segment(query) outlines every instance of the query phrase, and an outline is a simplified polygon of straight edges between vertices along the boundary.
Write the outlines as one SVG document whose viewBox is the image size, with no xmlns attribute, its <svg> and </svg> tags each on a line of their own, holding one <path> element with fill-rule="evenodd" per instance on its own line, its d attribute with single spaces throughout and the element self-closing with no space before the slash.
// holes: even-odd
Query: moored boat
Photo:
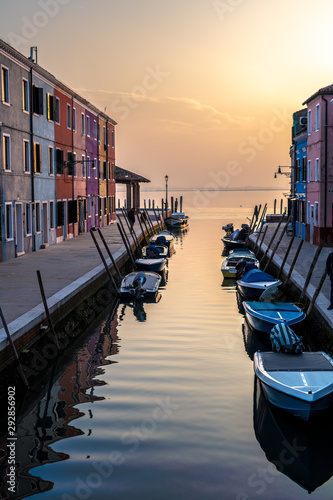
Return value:
<svg viewBox="0 0 333 500">
<path fill-rule="evenodd" d="M 158 254 L 156 254 L 156 258 L 166 258 L 168 255 L 168 247 L 163 245 L 154 245 L 155 249 L 159 250 L 158 251 Z M 147 257 L 151 258 L 152 254 L 150 251 L 152 245 L 142 247 L 142 255 L 144 258 Z"/>
<path fill-rule="evenodd" d="M 253 269 L 248 272 L 239 280 L 237 280 L 236 284 L 239 291 L 243 298 L 247 300 L 254 300 L 258 299 L 263 292 L 268 288 L 274 286 L 279 286 L 281 283 L 281 281 L 266 273 L 257 269 Z"/>
<path fill-rule="evenodd" d="M 247 249 L 239 249 L 235 250 L 232 250 L 223 262 L 221 268 L 222 273 L 225 278 L 237 278 L 237 271 L 236 266 L 242 261 L 246 264 L 252 264 L 259 268 L 259 262 L 256 258 L 255 254 L 251 251 Z"/>
<path fill-rule="evenodd" d="M 333 359 L 327 354 L 321 351 L 317 352 L 304 352 L 300 354 L 287 354 L 275 352 L 263 352 L 257 351 L 254 356 L 254 370 L 258 378 L 261 382 L 264 393 L 267 399 L 274 405 L 287 411 L 295 416 L 299 417 L 307 421 L 319 412 L 328 408 L 332 405 L 333 399 Z"/>
<path fill-rule="evenodd" d="M 182 212 L 173 212 L 170 217 L 166 218 L 165 221 L 166 226 L 171 228 L 172 229 L 184 229 L 188 227 L 189 223 L 189 217 L 184 214 L 186 213 Z"/>
<path fill-rule="evenodd" d="M 304 320 L 306 316 L 304 312 L 295 304 L 287 302 L 260 302 L 244 301 L 243 304 L 246 318 L 251 327 L 256 330 L 262 332 L 270 333 L 273 327 L 278 324 L 292 325 L 300 322 Z"/>
<path fill-rule="evenodd" d="M 141 258 L 135 260 L 135 264 L 136 264 L 138 270 L 148 271 L 159 272 L 164 270 L 166 263 L 166 258 Z"/>
<path fill-rule="evenodd" d="M 154 272 L 146 272 L 140 271 L 138 272 L 133 272 L 125 276 L 122 281 L 120 286 L 119 293 L 120 297 L 125 298 L 137 299 L 145 297 L 150 298 L 156 296 L 161 280 L 162 279 L 160 275 Z"/>
<path fill-rule="evenodd" d="M 170 232 L 166 230 L 164 230 L 156 234 L 150 238 L 150 243 L 152 243 L 155 245 L 160 245 L 167 246 L 169 250 L 169 256 L 174 246 L 175 240 L 175 236 Z"/>
<path fill-rule="evenodd" d="M 241 230 L 237 229 L 230 234 L 230 230 L 234 228 L 232 224 L 227 225 L 222 228 L 226 231 L 226 235 L 220 240 L 223 242 L 225 250 L 228 251 L 235 249 L 242 248 L 246 248 L 246 243 L 249 233 L 250 227 L 246 224 L 242 224 Z"/>
</svg>

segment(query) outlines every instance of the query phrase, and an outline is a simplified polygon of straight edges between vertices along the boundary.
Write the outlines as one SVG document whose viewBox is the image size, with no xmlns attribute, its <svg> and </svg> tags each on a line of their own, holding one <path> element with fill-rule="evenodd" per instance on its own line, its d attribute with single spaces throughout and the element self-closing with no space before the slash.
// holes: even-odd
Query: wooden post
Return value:
<svg viewBox="0 0 333 500">
<path fill-rule="evenodd" d="M 275 198 L 274 200 L 274 214 L 276 214 L 276 204 L 277 200 Z"/>
<path fill-rule="evenodd" d="M 181 195 L 180 198 L 180 212 L 182 212 L 183 197 Z"/>
<path fill-rule="evenodd" d="M 109 248 L 101 231 L 100 228 L 97 228 L 97 230 L 102 241 L 107 252 L 109 256 L 113 266 L 115 269 L 120 281 L 124 278 L 123 277 L 121 274 L 117 264 L 114 259 L 112 254 Z"/>
<path fill-rule="evenodd" d="M 126 240 L 126 235 L 123 231 L 122 227 L 117 223 L 117 226 L 123 241 L 127 252 L 130 259 L 132 263 L 134 269 L 136 270 L 136 266 L 134 258 L 134 256 Z"/>
<path fill-rule="evenodd" d="M 266 203 L 263 208 L 262 213 L 259 219 L 259 221 L 255 227 L 260 232 L 262 225 L 262 223 L 266 214 L 267 208 L 267 203 Z M 255 228 L 254 229 L 255 231 Z"/>
<path fill-rule="evenodd" d="M 284 284 L 286 286 L 289 280 L 295 265 L 299 254 L 304 242 L 304 240 L 300 240 L 300 243 L 295 254 L 294 258 L 290 267 L 289 272 L 285 281 Z"/>
<path fill-rule="evenodd" d="M 145 213 L 146 215 L 146 219 L 151 230 L 152 234 L 155 234 L 155 231 L 154 226 L 151 219 L 149 212 L 148 212 L 146 208 Z"/>
<path fill-rule="evenodd" d="M 318 285 L 312 298 L 306 313 L 306 316 L 309 317 L 312 311 L 316 300 L 318 296 L 326 278 L 327 274 L 326 267 L 325 269 Z"/>
<path fill-rule="evenodd" d="M 133 241 L 135 244 L 137 252 L 139 256 L 142 256 L 142 253 L 141 248 L 135 234 L 134 226 L 134 224 L 132 229 L 128 218 L 128 213 L 124 210 L 122 210 L 122 212 L 128 228 L 132 237 Z M 120 217 L 118 219 L 120 222 Z"/>
<path fill-rule="evenodd" d="M 178 198 L 176 198 L 175 203 L 175 212 L 178 212 Z"/>
<path fill-rule="evenodd" d="M 293 235 L 289 243 L 287 250 L 285 254 L 280 268 L 277 277 L 278 280 L 282 274 L 283 269 L 290 251 L 295 238 L 295 235 Z"/>
<path fill-rule="evenodd" d="M 320 244 L 317 248 L 314 258 L 312 262 L 306 279 L 299 301 L 300 301 L 301 303 L 304 298 L 310 281 L 313 273 L 313 271 L 317 262 L 322 249 L 322 247 Z"/>
<path fill-rule="evenodd" d="M 16 350 L 15 346 L 13 342 L 6 322 L 1 308 L 0 306 L 0 316 L 10 345 L 14 356 L 15 361 L 18 366 L 19 371 L 24 384 L 29 389 L 29 385 L 24 372 Z"/>
<path fill-rule="evenodd" d="M 47 303 L 44 289 L 42 281 L 41 274 L 39 270 L 36 271 L 40 290 L 41 295 L 49 326 L 50 329 L 54 338 L 55 344 L 58 350 L 59 350 L 59 345 L 57 337 L 50 314 Z"/>
<path fill-rule="evenodd" d="M 264 260 L 272 244 L 279 229 L 284 217 L 284 215 L 282 215 L 278 224 L 268 245 L 264 254 L 260 261 L 260 264 L 263 263 Z"/>
<path fill-rule="evenodd" d="M 109 269 L 105 259 L 100 248 L 95 236 L 93 233 L 94 229 L 90 229 L 90 233 L 97 249 L 109 278 L 112 283 L 114 287 L 118 294 L 118 290 L 117 285 L 113 276 Z"/>
<path fill-rule="evenodd" d="M 282 215 L 283 211 L 283 199 L 281 199 L 280 204 L 280 212 Z"/>
<path fill-rule="evenodd" d="M 149 244 L 145 234 L 139 214 L 137 214 L 137 216 L 140 226 L 143 237 L 144 240 L 146 245 L 148 245 Z"/>
<path fill-rule="evenodd" d="M 175 197 L 171 196 L 171 211 L 173 214 L 174 210 L 174 198 Z"/>
<path fill-rule="evenodd" d="M 161 231 L 162 229 L 162 227 L 159 219 L 154 207 L 153 208 L 153 209 L 156 221 L 158 225 L 158 231 Z"/>
<path fill-rule="evenodd" d="M 256 253 L 256 256 L 258 256 L 262 246 L 262 244 L 266 235 L 266 234 L 268 227 L 269 226 L 266 226 L 263 232 L 263 234 L 262 238 L 260 242 L 260 246 L 259 244 L 258 249 Z M 259 233 L 260 235 L 260 232 Z"/>
<path fill-rule="evenodd" d="M 264 271 L 266 271 L 266 270 L 270 264 L 277 249 L 287 229 L 289 223 L 291 219 L 291 215 L 290 215 L 287 220 L 281 234 L 279 239 L 278 239 L 274 248 L 272 251 L 268 261 L 265 266 Z"/>
<path fill-rule="evenodd" d="M 125 230 L 124 226 L 120 217 L 118 219 L 125 239 L 126 240 L 129 251 L 131 254 L 133 258 L 133 262 L 135 259 L 134 252 L 133 252 L 130 240 Z"/>
</svg>

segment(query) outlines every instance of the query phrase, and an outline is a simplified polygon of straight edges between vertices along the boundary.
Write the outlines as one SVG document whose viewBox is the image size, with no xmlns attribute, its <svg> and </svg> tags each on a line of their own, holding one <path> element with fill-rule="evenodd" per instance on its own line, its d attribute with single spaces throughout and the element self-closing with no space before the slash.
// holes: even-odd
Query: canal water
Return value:
<svg viewBox="0 0 333 500">
<path fill-rule="evenodd" d="M 273 410 L 262 396 L 254 377 L 252 357 L 255 350 L 267 348 L 265 340 L 256 336 L 246 325 L 238 304 L 234 283 L 224 282 L 220 271 L 222 260 L 221 226 L 232 221 L 237 227 L 251 216 L 254 203 L 261 203 L 258 192 L 249 203 L 241 197 L 208 204 L 198 210 L 195 204 L 187 209 L 191 217 L 190 229 L 177 237 L 176 252 L 169 260 L 166 279 L 157 301 L 139 305 L 121 304 L 109 308 L 77 348 L 67 352 L 40 393 L 17 417 L 18 494 L 8 497 L 2 487 L 3 498 L 23 498 L 33 495 L 35 499 L 66 500 L 78 499 L 117 500 L 225 500 L 274 499 L 295 500 L 308 498 L 308 490 L 313 491 L 311 499 L 326 500 L 333 497 L 333 433 L 331 420 L 322 419 L 309 426 Z"/>
</svg>

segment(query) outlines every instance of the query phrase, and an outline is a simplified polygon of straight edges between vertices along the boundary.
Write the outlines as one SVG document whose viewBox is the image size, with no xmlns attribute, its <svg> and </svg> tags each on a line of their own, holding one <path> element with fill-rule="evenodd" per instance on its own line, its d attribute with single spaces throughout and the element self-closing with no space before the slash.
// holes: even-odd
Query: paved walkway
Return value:
<svg viewBox="0 0 333 500">
<path fill-rule="evenodd" d="M 292 274 L 292 279 L 302 290 L 316 251 L 318 247 L 308 242 L 304 241 Z M 307 291 L 307 297 L 311 298 L 315 291 L 324 271 L 328 254 L 333 250 L 332 248 L 327 247 L 322 249 L 318 260 L 313 272 Z M 333 326 L 333 311 L 326 311 L 329 304 L 330 286 L 330 282 L 327 276 L 316 302 L 316 307 L 327 321 Z M 284 234 L 276 252 L 274 259 L 275 263 L 280 266 L 284 257 L 292 237 Z M 288 272 L 300 242 L 300 238 L 295 238 L 286 262 L 283 271 Z M 265 251 L 271 240 L 278 223 L 270 223 L 263 241 L 262 248 Z M 276 243 L 280 238 L 285 224 L 281 224 L 280 228 L 273 242 L 270 247 L 269 255 L 275 247 Z M 258 233 L 253 233 L 250 238 L 254 243 L 257 239 Z M 262 236 L 260 236 L 258 242 L 260 243 Z"/>
<path fill-rule="evenodd" d="M 41 317 L 45 317 L 36 271 L 40 271 L 51 314 L 59 304 L 63 304 L 91 282 L 106 271 L 89 232 L 48 247 L 0 264 L 0 304 L 11 335 L 15 339 L 40 322 Z M 117 225 L 113 224 L 100 228 L 115 260 L 121 259 L 126 252 Z M 0 331 L 0 350 L 7 345 L 7 341 L 5 332 L 3 327 Z M 105 249 L 97 233 L 95 233 L 105 258 L 110 262 Z M 137 234 L 141 234 L 141 229 L 137 221 L 134 228 Z"/>
</svg>

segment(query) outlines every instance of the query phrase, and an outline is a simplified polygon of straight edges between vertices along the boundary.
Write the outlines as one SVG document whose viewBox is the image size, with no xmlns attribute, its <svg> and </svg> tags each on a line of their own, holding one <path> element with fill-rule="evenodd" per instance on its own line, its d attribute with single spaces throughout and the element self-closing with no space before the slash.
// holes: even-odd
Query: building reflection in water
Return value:
<svg viewBox="0 0 333 500">
<path fill-rule="evenodd" d="M 324 412 L 312 421 L 307 422 L 288 414 L 282 410 L 274 407 L 268 402 L 263 393 L 259 380 L 255 376 L 254 389 L 254 429 L 256 438 L 265 454 L 268 461 L 274 464 L 277 470 L 285 475 L 310 493 L 328 481 L 333 474 L 333 456 L 332 452 L 333 444 L 332 411 Z"/>
<path fill-rule="evenodd" d="M 17 411 L 16 475 L 17 481 L 15 494 L 9 494 L 7 480 L 8 469 L 7 458 L 7 426 L 1 429 L 0 438 L 0 494 L 3 499 L 11 498 L 16 499 L 23 498 L 52 489 L 54 483 L 42 479 L 33 475 L 33 468 L 48 463 L 58 462 L 70 457 L 66 454 L 53 451 L 51 445 L 59 440 L 83 434 L 81 430 L 72 425 L 71 422 L 83 415 L 77 405 L 102 399 L 94 395 L 94 387 L 106 384 L 96 377 L 103 375 L 103 365 L 110 364 L 114 362 L 109 356 L 116 355 L 119 351 L 117 303 L 102 324 L 102 328 L 90 335 L 86 343 L 72 356 L 72 360 L 59 369 L 54 364 L 48 384 L 35 390 L 33 401 L 31 397 L 32 391 L 28 395 L 21 411 Z M 69 355 L 64 352 L 62 359 Z"/>
</svg>

